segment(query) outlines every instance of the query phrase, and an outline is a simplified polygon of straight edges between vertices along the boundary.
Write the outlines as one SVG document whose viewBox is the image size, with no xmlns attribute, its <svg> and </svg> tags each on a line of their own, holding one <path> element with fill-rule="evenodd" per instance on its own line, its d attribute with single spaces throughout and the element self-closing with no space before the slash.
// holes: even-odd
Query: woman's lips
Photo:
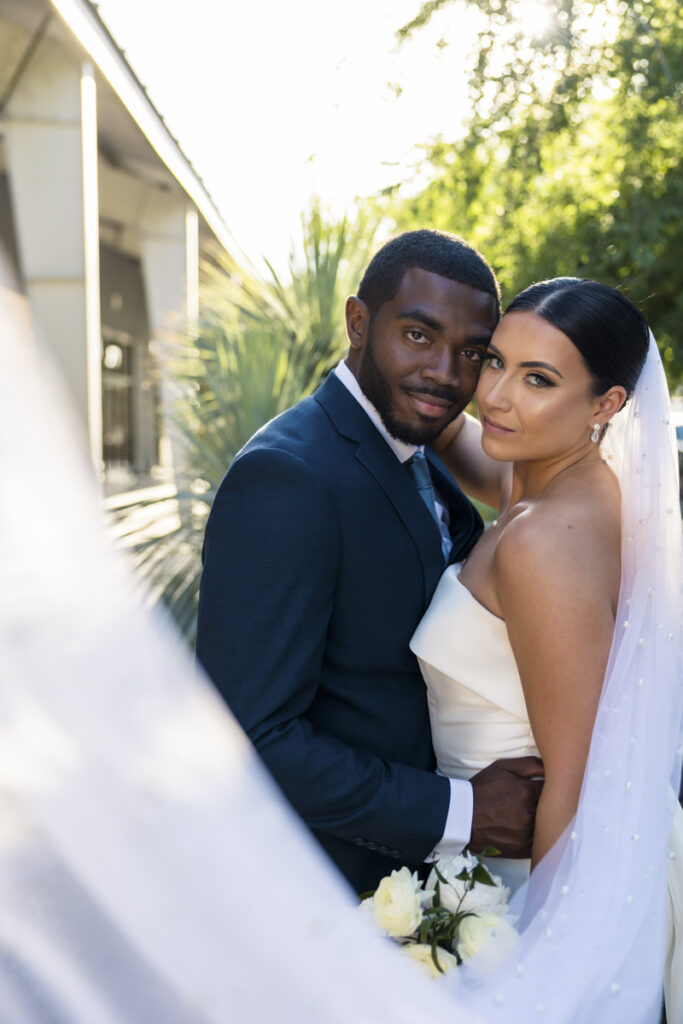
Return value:
<svg viewBox="0 0 683 1024">
<path fill-rule="evenodd" d="M 513 432 L 511 429 L 502 426 L 492 421 L 486 417 L 482 415 L 482 426 L 485 432 L 497 436 L 503 436 Z"/>
</svg>

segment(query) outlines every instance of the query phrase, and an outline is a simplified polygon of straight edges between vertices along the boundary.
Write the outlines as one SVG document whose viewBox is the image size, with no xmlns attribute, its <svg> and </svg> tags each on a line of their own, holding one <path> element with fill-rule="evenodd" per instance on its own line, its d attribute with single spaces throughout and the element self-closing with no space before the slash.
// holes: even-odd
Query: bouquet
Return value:
<svg viewBox="0 0 683 1024">
<path fill-rule="evenodd" d="M 517 941 L 518 935 L 508 914 L 509 888 L 504 886 L 500 877 L 491 873 L 479 857 L 466 852 L 461 855 L 443 858 L 435 863 L 425 885 L 405 866 L 382 878 L 377 889 L 362 900 L 362 907 L 386 934 L 401 945 L 404 953 L 418 963 L 430 977 L 439 977 L 468 960 L 471 970 L 480 975 L 488 973 L 505 957 Z M 498 852 L 489 847 L 483 854 L 492 855 Z"/>
</svg>

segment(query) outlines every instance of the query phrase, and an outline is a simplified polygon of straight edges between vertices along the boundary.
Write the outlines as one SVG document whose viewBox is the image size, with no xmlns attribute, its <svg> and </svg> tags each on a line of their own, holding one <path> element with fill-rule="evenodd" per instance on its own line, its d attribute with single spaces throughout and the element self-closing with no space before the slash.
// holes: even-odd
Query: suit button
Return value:
<svg viewBox="0 0 683 1024">
<path fill-rule="evenodd" d="M 374 851 L 378 849 L 378 845 L 376 842 L 372 841 L 368 841 L 366 844 L 367 848 Z"/>
<path fill-rule="evenodd" d="M 402 855 L 401 851 L 397 850 L 389 850 L 389 855 L 397 859 L 401 857 Z"/>
<path fill-rule="evenodd" d="M 389 855 L 390 851 L 388 847 L 384 846 L 378 846 L 377 851 L 383 855 Z"/>
<path fill-rule="evenodd" d="M 351 841 L 356 845 L 362 846 L 365 845 L 365 840 L 361 837 L 356 837 Z"/>
</svg>

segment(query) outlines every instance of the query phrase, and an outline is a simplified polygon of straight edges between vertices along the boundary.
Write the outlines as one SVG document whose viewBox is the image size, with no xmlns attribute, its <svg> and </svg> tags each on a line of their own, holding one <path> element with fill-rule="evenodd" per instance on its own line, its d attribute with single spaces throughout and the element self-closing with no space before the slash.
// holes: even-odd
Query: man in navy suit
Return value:
<svg viewBox="0 0 683 1024">
<path fill-rule="evenodd" d="M 541 763 L 533 757 L 494 763 L 467 783 L 435 775 L 425 687 L 408 644 L 447 562 L 463 559 L 482 531 L 481 519 L 433 452 L 426 452 L 436 500 L 429 509 L 406 463 L 439 435 L 472 397 L 487 345 L 500 314 L 498 287 L 491 269 L 476 251 L 452 236 L 426 230 L 407 233 L 384 245 L 369 264 L 357 294 L 346 301 L 349 354 L 316 392 L 262 428 L 237 455 L 218 492 L 207 525 L 199 607 L 197 653 L 202 664 L 244 728 L 284 793 L 358 892 L 374 888 L 381 877 L 402 864 L 417 866 L 433 855 L 494 845 L 506 856 L 529 856 Z"/>
</svg>

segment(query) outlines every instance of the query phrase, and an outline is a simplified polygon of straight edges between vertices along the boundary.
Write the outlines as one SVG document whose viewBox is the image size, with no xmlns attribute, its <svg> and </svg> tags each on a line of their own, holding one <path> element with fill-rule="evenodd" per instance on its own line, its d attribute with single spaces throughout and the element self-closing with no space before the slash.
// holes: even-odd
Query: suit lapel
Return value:
<svg viewBox="0 0 683 1024">
<path fill-rule="evenodd" d="M 316 393 L 315 398 L 324 408 L 340 434 L 356 444 L 355 456 L 357 460 L 381 487 L 400 518 L 416 547 L 422 563 L 425 603 L 430 599 L 436 582 L 443 568 L 443 558 L 439 533 L 410 476 L 362 408 L 335 375 L 331 374 Z"/>
</svg>

